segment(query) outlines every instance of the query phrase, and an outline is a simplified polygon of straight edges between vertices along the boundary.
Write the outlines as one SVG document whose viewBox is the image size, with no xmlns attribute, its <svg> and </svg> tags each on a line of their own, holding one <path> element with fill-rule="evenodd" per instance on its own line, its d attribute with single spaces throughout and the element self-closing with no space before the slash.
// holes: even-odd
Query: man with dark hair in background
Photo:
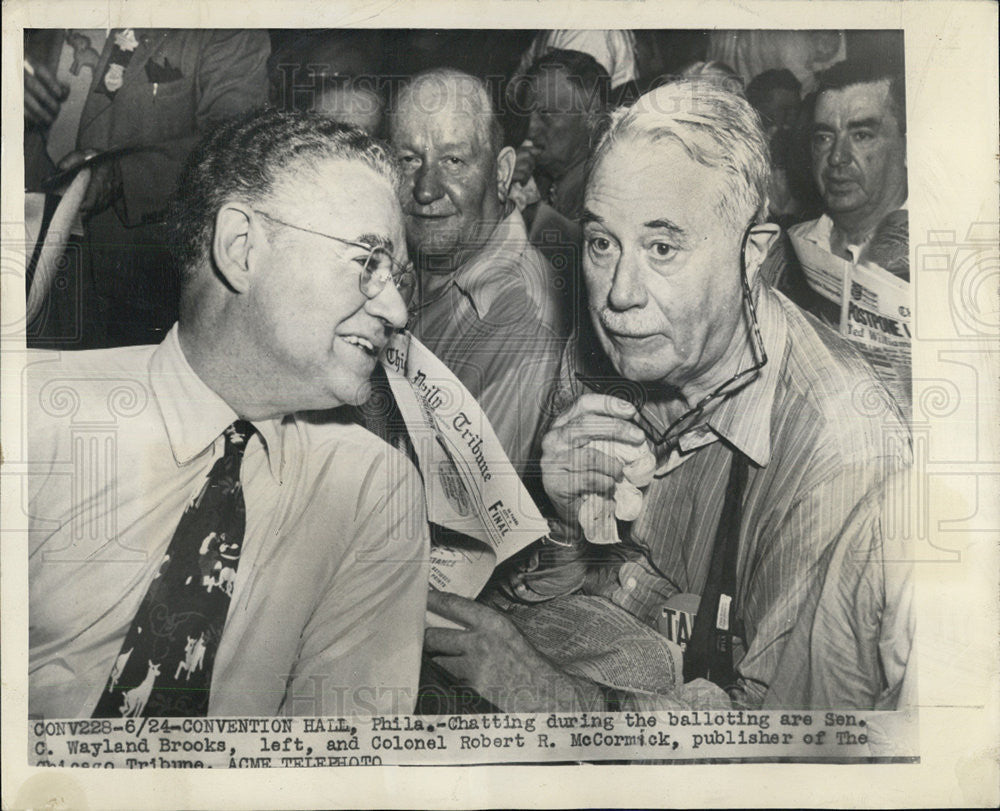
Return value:
<svg viewBox="0 0 1000 811">
<path fill-rule="evenodd" d="M 610 88 L 610 78 L 607 72 L 591 55 L 577 51 L 552 49 L 535 60 L 525 74 L 522 88 L 516 86 L 515 91 L 522 95 L 519 106 L 530 115 L 527 141 L 519 149 L 519 168 L 515 175 L 515 181 L 525 182 L 533 175 L 543 199 L 563 216 L 575 222 L 582 211 L 585 161 L 589 154 L 591 139 L 599 119 L 607 110 Z"/>
<path fill-rule="evenodd" d="M 543 253 L 553 269 L 553 279 L 563 292 L 561 329 L 568 333 L 577 326 L 577 313 L 583 312 L 580 271 L 582 232 L 578 221 L 581 213 L 585 164 L 594 132 L 601 117 L 608 109 L 611 80 L 605 68 L 590 54 L 572 50 L 550 49 L 531 63 L 525 75 L 515 79 L 508 89 L 514 109 L 528 116 L 528 133 L 518 150 L 514 176 L 513 192 L 527 224 L 531 242 Z"/>
<path fill-rule="evenodd" d="M 747 99 L 761 116 L 766 134 L 773 128 L 784 130 L 791 128 L 794 123 L 800 102 L 801 84 L 791 71 L 784 69 L 773 69 L 764 72 L 755 77 L 748 83 L 745 93 Z"/>
<path fill-rule="evenodd" d="M 29 489 L 29 712 L 38 717 L 342 715 L 409 712 L 414 705 L 427 581 L 427 533 L 420 479 L 410 462 L 339 412 L 315 413 L 367 400 L 379 352 L 407 319 L 406 301 L 412 286 L 398 201 L 399 169 L 385 147 L 359 131 L 318 116 L 264 110 L 217 127 L 194 152 L 181 178 L 174 216 L 182 289 L 179 320 L 159 345 L 28 358 L 29 458 L 34 470 Z M 61 473 L 66 466 L 98 473 L 83 479 Z M 103 426 L 89 444 L 79 431 Z"/>
<path fill-rule="evenodd" d="M 902 75 L 891 67 L 871 61 L 849 61 L 839 63 L 821 75 L 812 123 L 812 170 L 823 201 L 824 215 L 789 229 L 792 235 L 816 244 L 833 254 L 852 263 L 872 263 L 908 281 L 909 275 L 905 93 Z"/>
<path fill-rule="evenodd" d="M 789 184 L 788 169 L 793 152 L 792 136 L 800 106 L 801 84 L 792 72 L 786 69 L 773 69 L 764 72 L 753 78 L 746 88 L 746 98 L 760 115 L 765 134 L 769 140 L 772 169 L 771 182 L 768 196 L 771 219 L 784 226 L 800 220 L 801 205 L 795 198 Z"/>
</svg>

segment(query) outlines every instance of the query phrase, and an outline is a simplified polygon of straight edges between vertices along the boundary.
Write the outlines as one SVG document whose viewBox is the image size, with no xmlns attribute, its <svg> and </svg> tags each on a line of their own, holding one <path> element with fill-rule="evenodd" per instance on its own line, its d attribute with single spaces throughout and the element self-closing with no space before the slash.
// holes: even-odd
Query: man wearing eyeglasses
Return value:
<svg viewBox="0 0 1000 811">
<path fill-rule="evenodd" d="M 637 673 L 598 684 L 538 653 L 509 618 L 449 596 L 432 595 L 432 609 L 466 625 L 467 631 L 429 629 L 427 640 L 452 670 L 489 695 L 508 697 L 506 708 L 537 709 L 549 697 L 563 695 L 561 708 L 796 707 L 896 707 L 904 690 L 913 627 L 906 603 L 907 569 L 890 553 L 882 519 L 886 487 L 910 462 L 910 436 L 896 405 L 869 367 L 845 342 L 765 285 L 757 272 L 778 229 L 766 223 L 769 149 L 756 115 L 744 99 L 701 83 L 678 81 L 644 95 L 633 107 L 617 111 L 592 155 L 586 191 L 584 266 L 593 330 L 567 347 L 560 379 L 561 412 L 544 438 L 541 466 L 545 490 L 558 515 L 553 541 L 511 581 L 513 602 L 538 602 L 539 617 L 573 592 L 605 600 L 605 614 L 623 611 L 667 639 L 666 647 L 630 630 L 623 615 L 618 646 Z M 619 522 L 622 544 L 588 544 L 581 526 L 581 504 L 588 495 L 610 496 L 635 448 L 655 451 L 657 466 L 635 521 Z M 530 686 L 518 696 L 503 687 L 512 683 Z"/>
<path fill-rule="evenodd" d="M 409 461 L 336 410 L 368 399 L 377 358 L 393 331 L 405 326 L 412 282 L 398 200 L 399 171 L 387 149 L 360 131 L 314 115 L 265 111 L 242 116 L 213 131 L 193 153 L 179 187 L 173 229 L 183 272 L 180 318 L 161 345 L 31 357 L 28 368 L 29 458 L 37 474 L 30 482 L 30 713 L 45 717 L 394 713 L 410 711 L 415 698 L 427 579 L 426 526 L 420 480 Z"/>
</svg>

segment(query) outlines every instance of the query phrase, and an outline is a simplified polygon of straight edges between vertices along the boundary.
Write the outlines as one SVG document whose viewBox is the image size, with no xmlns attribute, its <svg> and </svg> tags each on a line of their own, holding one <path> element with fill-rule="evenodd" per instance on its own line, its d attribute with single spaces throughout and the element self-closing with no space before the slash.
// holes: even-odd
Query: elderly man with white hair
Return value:
<svg viewBox="0 0 1000 811">
<path fill-rule="evenodd" d="M 443 68 L 420 73 L 399 92 L 390 120 L 390 139 L 403 166 L 404 186 L 401 197 L 407 240 L 420 280 L 420 295 L 411 325 L 412 333 L 449 367 L 478 401 L 515 468 L 523 472 L 537 456 L 537 434 L 544 415 L 543 393 L 557 370 L 564 339 L 558 290 L 544 256 L 530 243 L 524 221 L 508 197 L 515 159 L 514 150 L 504 144 L 504 130 L 485 82 L 455 69 Z"/>
<path fill-rule="evenodd" d="M 564 407 L 543 438 L 543 484 L 558 517 L 551 544 L 513 579 L 512 593 L 542 612 L 571 596 L 586 595 L 622 621 L 618 647 L 641 646 L 632 663 L 674 657 L 676 678 L 654 684 L 609 679 L 600 684 L 560 665 L 518 632 L 523 606 L 507 616 L 450 596 L 432 595 L 431 608 L 464 624 L 467 630 L 431 629 L 426 642 L 446 666 L 506 709 L 595 709 L 692 707 L 895 707 L 903 687 L 913 635 L 906 609 L 907 568 L 891 564 L 883 516 L 886 489 L 910 463 L 910 437 L 895 403 L 863 359 L 845 342 L 762 282 L 758 271 L 778 228 L 765 222 L 769 173 L 767 143 L 756 114 L 743 98 L 702 82 L 680 81 L 652 90 L 631 108 L 617 111 L 590 159 L 584 211 L 584 269 L 593 331 L 568 345 L 560 372 L 559 403 Z M 642 482 L 644 504 L 633 521 L 617 521 L 622 543 L 596 546 L 581 507 L 586 497 L 609 497 L 643 447 L 656 455 L 655 471 Z M 669 645 L 655 644 L 626 628 L 634 619 L 659 632 Z"/>
</svg>

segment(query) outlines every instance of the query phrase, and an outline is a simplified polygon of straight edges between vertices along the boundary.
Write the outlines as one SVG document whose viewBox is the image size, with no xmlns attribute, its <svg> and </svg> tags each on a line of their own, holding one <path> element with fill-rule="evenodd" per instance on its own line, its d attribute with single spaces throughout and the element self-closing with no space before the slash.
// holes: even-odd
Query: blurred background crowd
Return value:
<svg viewBox="0 0 1000 811">
<path fill-rule="evenodd" d="M 430 68 L 453 67 L 486 80 L 502 117 L 504 143 L 518 150 L 512 194 L 532 236 L 556 273 L 575 273 L 586 156 L 596 127 L 610 108 L 631 103 L 643 93 L 678 76 L 694 76 L 744 95 L 759 113 L 769 140 L 774 171 L 770 196 L 771 219 L 786 229 L 824 213 L 810 163 L 810 141 L 818 77 L 837 62 L 880 63 L 889 72 L 902 72 L 903 34 L 889 31 L 642 30 L 215 30 L 143 29 L 83 30 L 45 29 L 25 33 L 25 188 L 39 194 L 42 231 L 55 212 L 58 173 L 92 160 L 92 175 L 73 236 L 47 286 L 46 303 L 28 323 L 28 345 L 81 349 L 158 342 L 177 317 L 177 283 L 163 220 L 181 166 L 199 136 L 217 121 L 266 102 L 282 109 L 314 110 L 383 137 L 395 95 L 408 78 Z M 809 292 L 798 283 L 788 247 L 772 262 L 771 279 L 806 305 Z M 37 247 L 26 283 L 31 286 Z"/>
</svg>

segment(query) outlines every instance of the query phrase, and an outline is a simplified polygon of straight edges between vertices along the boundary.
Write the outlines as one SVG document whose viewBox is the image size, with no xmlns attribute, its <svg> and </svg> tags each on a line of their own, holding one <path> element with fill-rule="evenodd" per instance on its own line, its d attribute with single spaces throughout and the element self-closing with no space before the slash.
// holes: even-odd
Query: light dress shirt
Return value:
<svg viewBox="0 0 1000 811">
<path fill-rule="evenodd" d="M 211 679 L 210 716 L 335 715 L 409 712 L 415 702 L 427 586 L 427 534 L 420 478 L 408 460 L 359 426 L 345 422 L 334 411 L 255 421 L 240 470 L 246 505 L 246 530 L 226 623 Z M 30 479 L 29 626 L 29 711 L 32 717 L 71 718 L 90 716 L 107 681 L 124 638 L 185 509 L 223 449 L 222 432 L 238 415 L 194 373 L 184 356 L 174 326 L 162 344 L 62 354 L 34 353 L 27 366 Z"/>
<path fill-rule="evenodd" d="M 832 242 L 834 223 L 828 214 L 824 213 L 818 218 L 793 225 L 789 229 L 789 234 L 818 245 L 828 252 L 833 253 Z M 861 244 L 845 244 L 845 250 L 851 263 L 856 264 L 861 260 L 863 252 L 874 234 L 874 229 Z M 908 200 L 904 202 L 896 211 L 908 211 Z"/>
</svg>

